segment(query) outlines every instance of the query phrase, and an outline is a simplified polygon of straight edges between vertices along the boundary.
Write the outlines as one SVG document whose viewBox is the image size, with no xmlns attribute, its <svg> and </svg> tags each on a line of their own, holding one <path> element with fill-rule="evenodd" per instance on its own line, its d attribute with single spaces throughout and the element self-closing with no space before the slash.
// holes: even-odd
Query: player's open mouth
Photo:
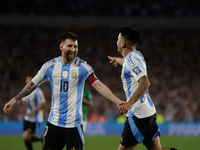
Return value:
<svg viewBox="0 0 200 150">
<path fill-rule="evenodd" d="M 72 53 L 68 53 L 68 56 L 74 56 L 76 54 Z"/>
</svg>

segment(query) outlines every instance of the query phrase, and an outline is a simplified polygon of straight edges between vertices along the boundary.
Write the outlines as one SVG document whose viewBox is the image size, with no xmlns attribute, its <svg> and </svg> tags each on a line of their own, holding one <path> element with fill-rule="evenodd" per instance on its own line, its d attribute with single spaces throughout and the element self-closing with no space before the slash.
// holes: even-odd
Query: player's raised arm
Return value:
<svg viewBox="0 0 200 150">
<path fill-rule="evenodd" d="M 110 63 L 112 63 L 116 68 L 117 64 L 123 65 L 123 63 L 124 59 L 119 57 L 114 57 L 108 56 L 108 57 L 110 61 Z"/>
<path fill-rule="evenodd" d="M 17 100 L 19 100 L 28 95 L 34 90 L 35 90 L 37 86 L 31 81 L 30 82 L 26 84 L 26 85 L 19 94 L 14 97 L 7 103 L 5 105 L 3 109 L 5 113 L 7 113 L 12 110 L 12 109 L 14 106 Z"/>
</svg>

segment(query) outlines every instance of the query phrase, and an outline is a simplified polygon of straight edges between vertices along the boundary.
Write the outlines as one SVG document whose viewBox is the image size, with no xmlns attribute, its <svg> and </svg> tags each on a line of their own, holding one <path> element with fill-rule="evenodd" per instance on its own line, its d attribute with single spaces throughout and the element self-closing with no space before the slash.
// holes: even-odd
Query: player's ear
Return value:
<svg viewBox="0 0 200 150">
<path fill-rule="evenodd" d="M 123 41 L 122 40 L 121 47 L 124 48 L 126 47 L 126 43 Z"/>
<path fill-rule="evenodd" d="M 62 52 L 62 50 L 63 44 L 61 42 L 59 47 Z"/>
</svg>

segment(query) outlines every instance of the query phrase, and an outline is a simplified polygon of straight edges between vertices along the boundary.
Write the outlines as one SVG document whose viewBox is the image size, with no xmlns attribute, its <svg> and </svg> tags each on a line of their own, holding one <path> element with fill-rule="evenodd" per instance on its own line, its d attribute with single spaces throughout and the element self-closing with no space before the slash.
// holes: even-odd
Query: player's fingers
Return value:
<svg viewBox="0 0 200 150">
<path fill-rule="evenodd" d="M 128 110 L 126 110 L 125 109 L 124 114 L 127 114 L 128 112 Z"/>
<path fill-rule="evenodd" d="M 12 106 L 11 104 L 8 110 L 9 113 L 12 109 L 14 105 L 13 103 Z"/>
<path fill-rule="evenodd" d="M 124 115 L 126 111 L 123 107 L 123 111 L 122 109 L 121 116 L 123 113 Z"/>
<path fill-rule="evenodd" d="M 120 113 L 121 106 L 116 107 L 118 108 L 118 113 Z"/>
<path fill-rule="evenodd" d="M 117 67 L 117 62 L 116 63 L 115 61 L 114 66 Z"/>
<path fill-rule="evenodd" d="M 8 113 L 8 105 L 6 104 L 3 109 L 5 113 Z"/>
<path fill-rule="evenodd" d="M 6 103 L 3 109 L 5 112 L 7 105 Z"/>
<path fill-rule="evenodd" d="M 123 107 L 121 107 L 120 112 L 120 114 L 126 114 L 127 112 L 127 110 Z"/>
<path fill-rule="evenodd" d="M 122 114 L 123 112 L 123 107 L 120 106 L 118 110 L 118 113 Z"/>
<path fill-rule="evenodd" d="M 112 57 L 108 55 L 108 58 L 111 59 L 112 59 Z"/>
</svg>

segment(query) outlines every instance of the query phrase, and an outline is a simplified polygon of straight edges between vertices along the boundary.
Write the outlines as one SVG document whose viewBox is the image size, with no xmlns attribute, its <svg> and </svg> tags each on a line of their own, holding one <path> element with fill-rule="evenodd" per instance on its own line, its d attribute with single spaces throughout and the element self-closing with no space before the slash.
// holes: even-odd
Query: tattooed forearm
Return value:
<svg viewBox="0 0 200 150">
<path fill-rule="evenodd" d="M 27 83 L 26 85 L 20 93 L 16 96 L 15 95 L 16 100 L 19 100 L 28 95 L 34 90 L 35 90 L 37 86 L 32 82 Z"/>
<path fill-rule="evenodd" d="M 147 90 L 150 85 L 150 83 L 148 79 L 147 80 L 146 76 L 145 76 L 140 79 L 140 83 L 136 91 L 130 99 L 131 100 L 129 100 L 131 105 L 132 105 L 136 102 L 144 95 L 146 90 Z"/>
</svg>

